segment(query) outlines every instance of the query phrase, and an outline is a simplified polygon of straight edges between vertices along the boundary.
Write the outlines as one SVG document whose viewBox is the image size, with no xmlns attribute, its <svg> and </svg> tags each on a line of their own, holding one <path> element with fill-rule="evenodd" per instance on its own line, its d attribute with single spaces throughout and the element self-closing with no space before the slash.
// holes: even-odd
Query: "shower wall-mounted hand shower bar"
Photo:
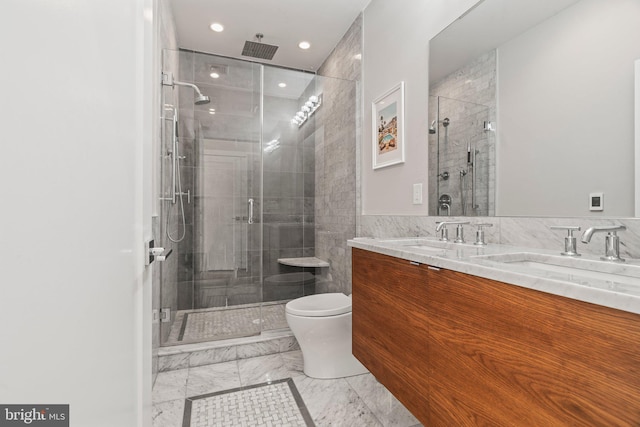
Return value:
<svg viewBox="0 0 640 427">
<path fill-rule="evenodd" d="M 467 147 L 467 168 L 471 175 L 471 207 L 474 211 L 479 207 L 476 203 L 476 179 L 477 175 L 476 170 L 476 158 L 477 150 L 471 146 L 471 142 L 468 142 Z"/>
<path fill-rule="evenodd" d="M 171 197 L 164 197 L 160 199 L 171 201 L 174 206 L 179 199 L 182 228 L 181 236 L 174 238 L 169 231 L 169 221 L 171 209 L 170 206 L 167 215 L 166 232 L 167 238 L 173 242 L 177 243 L 183 240 L 186 234 L 186 223 L 183 197 L 187 195 L 187 203 L 190 203 L 190 191 L 183 192 L 181 184 L 180 161 L 185 158 L 179 155 L 178 132 L 178 109 L 176 106 L 165 104 L 163 109 L 173 111 L 173 115 L 167 120 L 172 120 L 172 127 L 171 148 L 167 153 L 171 157 L 172 181 Z M 202 93 L 195 84 L 174 80 L 173 73 L 169 72 L 166 73 L 162 72 L 162 85 L 174 87 L 177 86 L 189 87 L 194 90 L 196 95 L 193 102 L 197 105 L 208 104 L 211 99 Z M 165 121 L 168 118 L 164 117 Z"/>
<path fill-rule="evenodd" d="M 176 151 L 176 144 L 177 136 L 176 138 L 177 120 L 177 108 L 169 104 L 164 104 L 164 111 L 170 111 L 173 113 L 169 118 L 163 115 L 163 119 L 171 121 L 172 130 L 171 137 L 171 148 L 167 148 L 167 156 L 171 157 L 171 193 L 170 197 L 161 197 L 160 200 L 167 201 L 171 201 L 174 205 L 176 202 L 176 181 L 177 177 L 176 170 L 177 165 L 175 161 Z"/>
<path fill-rule="evenodd" d="M 171 159 L 171 197 L 161 197 L 161 200 L 167 201 L 171 201 L 171 206 L 175 205 L 177 201 L 177 197 L 179 197 L 182 228 L 182 233 L 180 237 L 174 238 L 169 231 L 169 220 L 171 207 L 169 207 L 166 217 L 166 233 L 168 238 L 173 242 L 177 243 L 183 240 L 186 234 L 186 222 L 184 210 L 184 203 L 183 196 L 187 195 L 190 204 L 190 191 L 182 192 L 180 166 L 179 161 L 184 158 L 179 155 L 178 136 L 178 112 L 176 107 L 169 104 L 164 104 L 164 111 L 172 111 L 172 116 L 168 118 L 164 117 L 165 120 L 171 120 L 172 124 L 171 141 L 170 140 L 171 148 L 167 150 L 167 154 Z"/>
</svg>

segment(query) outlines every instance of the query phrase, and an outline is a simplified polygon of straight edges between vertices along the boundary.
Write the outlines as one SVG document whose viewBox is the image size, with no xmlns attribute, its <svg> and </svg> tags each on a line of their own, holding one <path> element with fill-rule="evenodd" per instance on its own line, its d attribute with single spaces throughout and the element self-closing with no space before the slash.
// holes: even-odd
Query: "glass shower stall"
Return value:
<svg viewBox="0 0 640 427">
<path fill-rule="evenodd" d="M 287 328 L 283 305 L 290 299 L 314 293 L 325 272 L 321 268 L 303 267 L 282 260 L 315 257 L 315 205 L 316 183 L 322 179 L 316 167 L 316 153 L 324 134 L 322 95 L 333 79 L 314 74 L 186 50 L 164 50 L 163 57 L 161 172 L 161 211 L 159 240 L 170 254 L 160 266 L 161 304 L 164 320 L 161 324 L 161 345 L 175 345 L 256 335 L 264 331 Z"/>
</svg>

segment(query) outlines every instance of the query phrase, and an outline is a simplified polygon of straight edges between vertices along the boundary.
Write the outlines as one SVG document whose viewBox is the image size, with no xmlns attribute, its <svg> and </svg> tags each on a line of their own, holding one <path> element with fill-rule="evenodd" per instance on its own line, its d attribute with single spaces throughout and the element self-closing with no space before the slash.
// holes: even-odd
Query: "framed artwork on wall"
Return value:
<svg viewBox="0 0 640 427">
<path fill-rule="evenodd" d="M 372 131 L 373 147 L 373 169 L 377 169 L 405 162 L 404 150 L 404 82 L 401 82 L 372 102 L 372 123 L 373 127 Z"/>
</svg>

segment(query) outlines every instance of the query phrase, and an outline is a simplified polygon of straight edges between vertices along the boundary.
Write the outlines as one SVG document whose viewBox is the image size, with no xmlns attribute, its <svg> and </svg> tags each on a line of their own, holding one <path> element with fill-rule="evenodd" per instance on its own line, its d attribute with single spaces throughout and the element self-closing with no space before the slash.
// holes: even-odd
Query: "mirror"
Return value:
<svg viewBox="0 0 640 427">
<path fill-rule="evenodd" d="M 429 82 L 430 89 L 429 122 L 434 125 L 429 137 L 430 215 L 447 215 L 440 200 L 443 187 L 448 189 L 450 215 L 462 215 L 459 199 L 467 199 L 465 215 L 580 217 L 584 216 L 635 217 L 636 180 L 634 120 L 640 125 L 639 112 L 634 109 L 634 79 L 639 72 L 633 66 L 640 56 L 640 0 L 485 0 L 480 2 L 430 41 Z M 478 104 L 487 107 L 482 114 L 459 116 L 459 108 L 444 110 L 444 105 Z M 452 149 L 461 153 L 462 166 L 445 166 L 444 152 Z M 476 209 L 467 202 L 474 197 L 483 199 L 488 195 L 486 206 Z M 476 186 L 462 174 L 477 168 Z M 475 164 L 467 160 L 467 151 L 485 159 Z M 474 128 L 465 134 L 455 127 Z M 486 121 L 494 130 L 484 129 Z"/>
</svg>

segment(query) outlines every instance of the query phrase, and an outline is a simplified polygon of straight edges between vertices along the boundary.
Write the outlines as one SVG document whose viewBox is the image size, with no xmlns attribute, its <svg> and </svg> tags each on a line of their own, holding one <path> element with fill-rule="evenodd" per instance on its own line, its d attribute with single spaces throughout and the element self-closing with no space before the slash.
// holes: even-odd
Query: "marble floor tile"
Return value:
<svg viewBox="0 0 640 427">
<path fill-rule="evenodd" d="M 188 369 L 179 369 L 181 370 L 176 370 L 158 373 L 155 383 L 153 387 L 152 398 L 154 404 L 167 401 L 186 398 L 186 388 L 189 371 Z"/>
<path fill-rule="evenodd" d="M 152 410 L 152 427 L 181 427 L 183 423 L 185 399 L 180 399 L 158 403 L 154 403 Z"/>
<path fill-rule="evenodd" d="M 189 368 L 189 373 L 186 390 L 186 396 L 190 397 L 240 387 L 241 385 L 237 361 L 227 362 L 203 366 Z"/>
<path fill-rule="evenodd" d="M 182 427 L 186 398 L 269 382 L 288 378 L 292 378 L 316 426 L 334 426 L 367 427 L 382 426 L 406 427 L 421 426 L 418 422 L 371 374 L 367 374 L 346 378 L 324 380 L 307 377 L 303 372 L 303 362 L 301 350 L 287 352 L 167 372 L 159 373 L 153 389 L 153 427 Z"/>
<path fill-rule="evenodd" d="M 359 426 L 366 427 L 383 426 L 364 402 L 343 378 L 332 380 L 313 379 L 306 377 L 294 378 L 297 387 L 317 427 L 330 426 Z"/>
<path fill-rule="evenodd" d="M 281 353 L 270 355 L 238 360 L 239 369 L 242 386 L 262 383 L 291 377 L 290 371 L 288 370 Z"/>
<path fill-rule="evenodd" d="M 299 375 L 304 375 L 303 370 L 304 367 L 302 353 L 299 349 L 295 351 L 280 353 L 282 357 L 284 365 L 288 372 Z"/>
<path fill-rule="evenodd" d="M 372 411 L 376 417 L 384 426 L 411 427 L 421 425 L 417 419 L 381 384 L 375 378 L 372 374 L 365 374 L 346 378 L 348 383 Z"/>
</svg>

